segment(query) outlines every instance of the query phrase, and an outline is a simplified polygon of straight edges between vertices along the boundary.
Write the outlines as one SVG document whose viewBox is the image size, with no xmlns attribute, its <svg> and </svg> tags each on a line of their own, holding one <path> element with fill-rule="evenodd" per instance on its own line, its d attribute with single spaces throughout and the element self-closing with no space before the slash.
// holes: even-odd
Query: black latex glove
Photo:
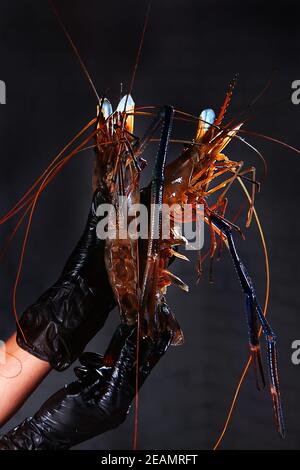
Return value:
<svg viewBox="0 0 300 470">
<path fill-rule="evenodd" d="M 50 363 L 55 370 L 65 370 L 80 355 L 86 345 L 103 325 L 109 313 L 115 307 L 115 300 L 107 276 L 104 260 L 104 241 L 97 238 L 96 233 L 96 227 L 100 217 L 95 216 L 98 205 L 107 201 L 98 190 L 94 196 L 86 227 L 80 241 L 71 255 L 58 281 L 40 297 L 36 303 L 31 306 L 24 312 L 19 321 L 24 337 L 18 327 L 17 340 L 19 346 L 37 357 Z"/>
<path fill-rule="evenodd" d="M 65 387 L 52 396 L 41 408 L 33 418 L 28 419 L 0 439 L 0 450 L 59 450 L 68 449 L 75 445 L 118 426 L 125 420 L 131 403 L 135 395 L 136 367 L 136 327 L 120 325 L 117 330 L 104 357 L 91 353 L 84 353 L 81 358 L 81 366 L 75 370 L 78 380 Z M 148 339 L 140 339 L 139 356 L 139 386 L 141 387 L 155 365 L 169 346 L 171 338 L 170 333 L 164 331 L 155 342 Z"/>
</svg>

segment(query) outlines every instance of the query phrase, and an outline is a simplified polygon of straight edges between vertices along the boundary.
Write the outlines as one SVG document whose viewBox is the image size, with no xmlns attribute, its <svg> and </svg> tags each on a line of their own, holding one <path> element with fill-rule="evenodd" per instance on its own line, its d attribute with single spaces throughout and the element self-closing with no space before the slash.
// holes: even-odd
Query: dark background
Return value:
<svg viewBox="0 0 300 470">
<path fill-rule="evenodd" d="M 230 80 L 239 72 L 239 81 L 228 116 L 232 117 L 247 106 L 262 89 L 273 74 L 272 84 L 253 110 L 254 118 L 246 125 L 247 129 L 273 136 L 299 148 L 300 106 L 293 105 L 290 98 L 292 80 L 300 79 L 299 62 L 299 3 L 287 0 L 267 3 L 253 1 L 211 0 L 207 2 L 188 0 L 153 1 L 148 30 L 133 92 L 137 105 L 170 103 L 190 113 L 199 114 L 204 107 L 219 108 Z M 160 363 L 141 393 L 139 448 L 177 449 L 211 449 L 222 428 L 233 392 L 248 355 L 247 333 L 242 295 L 228 253 L 224 253 L 214 272 L 214 286 L 209 285 L 207 268 L 201 283 L 196 286 L 194 265 L 178 261 L 173 269 L 192 287 L 189 295 L 170 287 L 169 302 L 181 323 L 186 339 L 185 346 L 172 349 Z M 46 0 L 34 1 L 2 0 L 0 18 L 0 78 L 7 84 L 7 104 L 0 107 L 0 214 L 5 213 L 60 149 L 95 113 L 95 98 Z M 257 209 L 261 217 L 269 250 L 271 277 L 269 316 L 278 337 L 280 375 L 287 430 L 286 440 L 281 440 L 275 432 L 269 393 L 256 391 L 251 369 L 245 380 L 227 433 L 222 444 L 224 449 L 298 449 L 300 445 L 299 368 L 291 363 L 291 342 L 300 338 L 299 295 L 300 270 L 299 223 L 299 155 L 269 142 L 248 136 L 248 140 L 263 152 L 269 167 L 268 176 L 257 199 Z M 54 281 L 83 229 L 91 197 L 92 152 L 86 152 L 75 158 L 42 197 L 35 216 L 18 295 L 19 313 Z M 86 63 L 100 93 L 110 87 L 108 95 L 116 106 L 120 81 L 128 87 L 147 5 L 144 1 L 57 0 L 57 6 Z M 0 338 L 5 339 L 15 330 L 10 295 L 20 253 L 18 237 L 0 269 Z M 263 304 L 265 282 L 264 261 L 257 229 L 254 224 L 246 233 L 246 241 L 238 240 L 238 247 L 257 288 L 258 294 Z M 53 372 L 3 430 L 7 430 L 35 411 L 50 394 L 72 378 L 72 370 L 65 373 Z M 132 448 L 133 412 L 119 429 L 78 446 L 83 449 Z M 226 150 L 230 157 L 258 167 L 258 179 L 262 178 L 262 166 L 256 155 L 246 147 L 236 142 Z M 115 311 L 103 331 L 93 340 L 89 349 L 103 351 L 119 318 Z M 192 138 L 194 129 L 190 126 L 176 126 L 173 133 L 179 137 Z M 232 190 L 230 215 L 244 200 L 241 191 Z M 1 241 L 13 226 L 10 222 L 7 227 L 1 227 Z M 145 121 L 137 122 L 136 133 L 142 131 Z M 150 147 L 147 156 L 151 162 L 155 149 Z M 172 147 L 170 158 L 180 150 Z M 238 221 L 243 225 L 245 216 Z"/>
</svg>

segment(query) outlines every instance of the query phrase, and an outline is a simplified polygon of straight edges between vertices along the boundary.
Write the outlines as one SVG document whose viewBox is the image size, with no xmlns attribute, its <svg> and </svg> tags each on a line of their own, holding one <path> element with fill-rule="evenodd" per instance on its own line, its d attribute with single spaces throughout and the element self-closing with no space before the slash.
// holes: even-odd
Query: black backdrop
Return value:
<svg viewBox="0 0 300 470">
<path fill-rule="evenodd" d="M 239 72 L 239 81 L 229 113 L 231 117 L 247 106 L 273 76 L 272 84 L 253 110 L 253 119 L 246 125 L 248 129 L 270 135 L 299 147 L 298 128 L 300 108 L 291 103 L 291 82 L 299 78 L 299 3 L 287 0 L 275 2 L 271 5 L 259 1 L 215 0 L 204 2 L 193 0 L 154 1 L 133 93 L 136 104 L 170 104 L 197 115 L 205 107 L 219 108 L 230 79 Z M 209 285 L 206 269 L 202 283 L 195 285 L 195 274 L 192 264 L 178 262 L 174 269 L 192 288 L 188 295 L 171 287 L 168 300 L 185 331 L 186 345 L 171 350 L 159 365 L 141 393 L 139 444 L 141 448 L 175 449 L 180 448 L 211 448 L 221 429 L 237 382 L 248 355 L 247 336 L 243 300 L 229 256 L 226 252 L 215 268 L 214 285 Z M 0 21 L 0 77 L 7 85 L 7 104 L 0 107 L 0 210 L 4 214 L 58 151 L 95 112 L 95 98 L 46 0 L 32 1 L 1 0 Z M 298 203 L 300 195 L 298 182 L 300 166 L 299 155 L 262 139 L 247 137 L 263 152 L 269 167 L 268 176 L 257 199 L 257 209 L 260 215 L 268 244 L 271 272 L 271 290 L 269 314 L 278 337 L 280 374 L 288 437 L 283 441 L 277 436 L 274 428 L 269 393 L 256 391 L 251 370 L 247 375 L 229 428 L 221 447 L 228 449 L 298 449 L 300 444 L 299 376 L 300 368 L 291 363 L 291 342 L 300 338 L 299 302 L 300 260 Z M 18 307 L 20 312 L 54 281 L 83 228 L 91 196 L 92 153 L 87 152 L 75 158 L 51 186 L 40 202 L 34 221 L 18 295 Z M 57 5 L 84 59 L 100 93 L 110 87 L 109 95 L 115 104 L 120 84 L 128 85 L 147 4 L 136 0 L 105 2 L 93 0 L 57 0 Z M 6 339 L 14 328 L 11 300 L 11 291 L 19 253 L 19 237 L 0 268 L 0 338 Z M 254 225 L 247 232 L 246 241 L 239 241 L 238 246 L 263 301 L 265 281 L 264 262 L 257 230 Z M 8 429 L 35 411 L 45 398 L 72 377 L 72 371 L 60 374 L 53 372 L 3 430 Z M 126 423 L 116 430 L 79 446 L 83 449 L 132 448 L 132 412 Z M 227 151 L 233 158 L 257 165 L 258 178 L 262 178 L 262 166 L 255 154 L 240 144 L 232 144 Z M 115 311 L 103 331 L 93 340 L 89 349 L 103 351 L 118 320 Z M 178 126 L 174 131 L 179 137 L 193 137 L 192 126 Z M 233 189 L 230 200 L 233 208 L 238 207 L 244 195 Z M 13 225 L 1 228 L 1 241 Z M 144 126 L 142 122 L 137 124 L 137 133 Z"/>
</svg>

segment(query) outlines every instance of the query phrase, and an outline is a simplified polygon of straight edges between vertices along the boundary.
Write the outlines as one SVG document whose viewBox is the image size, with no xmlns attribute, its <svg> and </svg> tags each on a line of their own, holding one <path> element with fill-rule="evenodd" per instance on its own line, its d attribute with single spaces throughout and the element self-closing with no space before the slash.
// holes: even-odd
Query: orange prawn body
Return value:
<svg viewBox="0 0 300 470">
<path fill-rule="evenodd" d="M 210 193 L 210 186 L 216 178 L 228 172 L 237 172 L 241 163 L 231 161 L 221 152 L 237 133 L 242 124 L 223 132 L 213 127 L 215 116 L 213 110 L 206 110 L 201 113 L 194 141 L 183 149 L 181 155 L 166 167 L 163 203 L 170 207 L 174 207 L 177 212 L 183 209 L 186 204 L 192 205 L 196 214 L 197 204 L 203 204 L 205 209 L 204 217 L 207 222 L 210 216 L 210 212 L 216 210 L 224 204 L 225 196 L 221 195 L 213 206 L 209 207 L 207 200 Z M 160 281 L 158 287 L 157 297 L 165 296 L 168 285 L 174 284 L 187 291 L 188 287 L 184 282 L 168 271 L 167 267 L 172 256 L 187 259 L 175 250 L 176 246 L 185 244 L 186 240 L 172 230 L 170 240 L 163 240 L 161 247 L 161 259 L 159 277 Z M 233 178 L 231 173 L 231 178 L 217 185 L 216 190 L 226 188 Z M 210 257 L 214 255 L 216 244 L 213 230 L 213 248 Z M 174 219 L 168 222 L 174 229 Z M 167 215 L 174 218 L 174 214 L 170 213 Z"/>
<path fill-rule="evenodd" d="M 131 143 L 132 139 L 131 135 L 133 128 L 133 117 L 128 116 L 124 111 L 133 110 L 134 104 L 130 96 L 125 96 L 121 101 L 115 114 L 112 110 L 110 103 L 105 98 L 100 111 L 98 108 L 98 122 L 97 127 L 99 131 L 96 137 L 96 156 L 93 180 L 94 189 L 99 188 L 106 196 L 107 201 L 116 209 L 117 216 L 112 222 L 109 229 L 114 232 L 114 236 L 105 239 L 105 262 L 108 275 L 119 309 L 122 320 L 128 324 L 134 324 L 137 319 L 139 291 L 138 254 L 137 241 L 127 235 L 127 226 L 121 227 L 125 215 L 122 212 L 124 208 L 120 207 L 120 196 L 126 198 L 126 209 L 130 209 L 135 204 L 140 204 L 139 173 L 134 158 Z M 126 232 L 122 234 L 122 230 Z"/>
</svg>

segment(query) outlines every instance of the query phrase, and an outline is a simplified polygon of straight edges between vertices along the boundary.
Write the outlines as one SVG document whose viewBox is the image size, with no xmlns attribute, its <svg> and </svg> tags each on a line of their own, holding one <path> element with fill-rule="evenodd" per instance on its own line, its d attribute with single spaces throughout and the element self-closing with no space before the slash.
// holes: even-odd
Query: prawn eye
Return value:
<svg viewBox="0 0 300 470">
<path fill-rule="evenodd" d="M 131 133 L 133 133 L 134 127 L 134 117 L 133 113 L 134 113 L 135 104 L 133 99 L 131 95 L 130 94 L 128 95 L 124 95 L 120 101 L 116 109 L 117 113 L 125 113 L 125 112 L 130 115 L 127 116 L 125 128 Z"/>
<path fill-rule="evenodd" d="M 197 131 L 196 136 L 196 141 L 200 141 L 201 139 L 205 134 L 214 122 L 215 120 L 215 112 L 211 109 L 209 108 L 202 111 L 199 117 L 199 122 Z"/>
<path fill-rule="evenodd" d="M 213 111 L 214 110 L 209 108 L 207 109 L 206 109 L 201 112 L 200 119 L 201 119 L 203 124 L 204 132 L 206 132 L 214 122 L 215 120 L 215 112 Z"/>
<path fill-rule="evenodd" d="M 98 108 L 100 108 L 98 104 L 97 109 L 97 117 L 99 114 L 100 111 L 104 119 L 105 120 L 109 119 L 108 118 L 112 113 L 113 112 L 111 103 L 110 102 L 107 98 L 104 98 L 101 105 L 101 109 Z"/>
</svg>

